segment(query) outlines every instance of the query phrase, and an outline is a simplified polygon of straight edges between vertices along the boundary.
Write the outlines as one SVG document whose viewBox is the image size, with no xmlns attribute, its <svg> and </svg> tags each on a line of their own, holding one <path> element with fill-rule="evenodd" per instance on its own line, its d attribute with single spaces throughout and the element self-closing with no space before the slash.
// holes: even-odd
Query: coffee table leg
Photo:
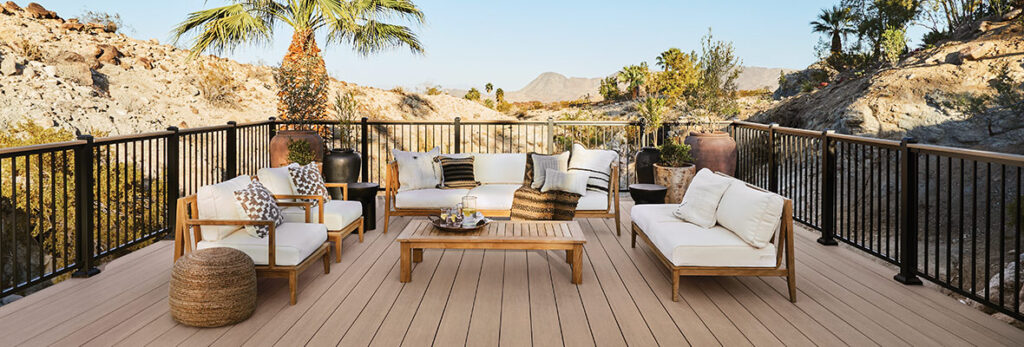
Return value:
<svg viewBox="0 0 1024 347">
<path fill-rule="evenodd" d="M 400 282 L 406 283 L 411 281 L 411 269 L 412 265 L 411 246 L 407 243 L 401 243 L 400 264 L 401 268 L 400 275 Z"/>
<path fill-rule="evenodd" d="M 572 254 L 572 283 L 577 284 L 582 284 L 582 257 L 583 249 L 582 245 L 578 245 L 573 247 Z"/>
<path fill-rule="evenodd" d="M 418 263 L 422 262 L 423 258 L 423 249 L 412 249 L 412 261 L 416 263 Z"/>
<path fill-rule="evenodd" d="M 565 250 L 565 252 L 566 260 L 565 258 L 566 263 L 571 264 L 572 264 L 573 251 L 571 250 Z"/>
</svg>

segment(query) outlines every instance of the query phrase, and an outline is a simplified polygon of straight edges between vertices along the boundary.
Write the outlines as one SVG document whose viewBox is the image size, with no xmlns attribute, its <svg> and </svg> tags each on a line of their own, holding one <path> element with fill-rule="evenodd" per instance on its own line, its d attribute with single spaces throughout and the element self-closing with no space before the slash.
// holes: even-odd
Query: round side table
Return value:
<svg viewBox="0 0 1024 347">
<path fill-rule="evenodd" d="M 664 204 L 667 191 L 667 187 L 654 184 L 632 184 L 628 186 L 630 194 L 636 205 L 647 204 Z"/>
<path fill-rule="evenodd" d="M 355 182 L 353 183 L 348 183 L 348 200 L 354 201 L 358 201 L 362 204 L 362 208 L 364 220 L 364 227 L 365 231 L 371 230 L 375 229 L 376 213 L 376 198 L 379 188 L 378 183 L 362 182 Z"/>
</svg>

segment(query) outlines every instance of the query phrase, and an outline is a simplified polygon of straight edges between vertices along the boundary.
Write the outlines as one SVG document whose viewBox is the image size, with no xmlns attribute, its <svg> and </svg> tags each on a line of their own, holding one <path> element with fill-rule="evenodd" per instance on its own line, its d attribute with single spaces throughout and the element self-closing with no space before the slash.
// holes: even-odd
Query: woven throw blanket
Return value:
<svg viewBox="0 0 1024 347">
<path fill-rule="evenodd" d="M 575 215 L 577 204 L 582 195 L 560 191 L 554 191 L 542 192 L 538 189 L 533 188 L 528 184 L 526 184 L 515 191 L 513 203 L 511 210 L 511 220 L 572 220 Z"/>
</svg>

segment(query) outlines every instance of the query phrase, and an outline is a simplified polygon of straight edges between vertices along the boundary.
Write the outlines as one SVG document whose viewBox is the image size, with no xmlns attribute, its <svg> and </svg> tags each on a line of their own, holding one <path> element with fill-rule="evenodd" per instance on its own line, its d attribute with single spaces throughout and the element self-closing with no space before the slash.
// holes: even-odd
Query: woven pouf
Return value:
<svg viewBox="0 0 1024 347">
<path fill-rule="evenodd" d="M 253 262 L 249 256 L 242 252 L 234 249 L 221 247 L 198 250 L 180 258 L 175 262 L 169 287 L 170 310 L 173 318 L 180 323 L 191 326 L 202 327 L 217 327 L 237 323 L 250 317 L 255 309 L 257 296 L 257 281 Z"/>
</svg>

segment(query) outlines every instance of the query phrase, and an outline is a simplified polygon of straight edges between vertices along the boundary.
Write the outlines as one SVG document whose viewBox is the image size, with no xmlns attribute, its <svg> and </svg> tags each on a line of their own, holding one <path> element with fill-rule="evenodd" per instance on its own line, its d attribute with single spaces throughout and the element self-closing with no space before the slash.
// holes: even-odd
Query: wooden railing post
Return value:
<svg viewBox="0 0 1024 347">
<path fill-rule="evenodd" d="M 778 184 L 778 178 L 777 157 L 775 145 L 776 129 L 779 125 L 776 123 L 770 123 L 768 131 L 768 173 L 768 190 L 772 192 L 778 193 L 779 189 Z"/>
<path fill-rule="evenodd" d="M 361 136 L 360 149 L 362 156 L 362 165 L 361 169 L 362 173 L 362 182 L 369 182 L 370 155 L 369 152 L 369 140 L 368 117 L 362 117 L 360 121 L 360 132 Z"/>
<path fill-rule="evenodd" d="M 910 149 L 908 145 L 917 142 L 914 138 L 904 137 L 900 144 L 901 163 L 900 168 L 900 182 L 901 186 L 900 199 L 900 207 L 899 264 L 900 272 L 893 278 L 899 282 L 909 285 L 919 285 L 923 283 L 917 276 L 918 254 L 918 215 L 917 211 L 918 185 L 918 161 L 917 154 Z"/>
<path fill-rule="evenodd" d="M 826 130 L 821 133 L 820 141 L 821 149 L 821 173 L 820 177 L 821 191 L 821 210 L 822 214 L 821 227 L 821 237 L 816 240 L 819 244 L 833 246 L 838 244 L 834 237 L 836 224 L 835 215 L 836 198 L 835 194 L 836 170 L 836 159 L 835 146 L 830 136 L 835 133 L 833 130 Z"/>
<path fill-rule="evenodd" d="M 454 145 L 454 153 L 461 153 L 461 139 L 462 141 L 461 132 L 461 117 L 455 117 L 453 123 L 454 133 L 453 137 Z"/>
<path fill-rule="evenodd" d="M 94 240 L 94 225 L 93 221 L 94 209 L 94 198 L 93 190 L 95 186 L 94 177 L 94 138 L 90 135 L 79 135 L 78 140 L 86 141 L 84 145 L 74 148 L 74 164 L 76 208 L 76 238 L 75 244 L 77 255 L 76 263 L 77 269 L 71 276 L 76 277 L 90 277 L 101 272 L 94 264 L 94 251 L 96 247 Z"/>
<path fill-rule="evenodd" d="M 548 150 L 548 154 L 555 154 L 555 143 L 554 124 L 554 120 L 551 116 L 547 120 L 547 128 Z"/>
<path fill-rule="evenodd" d="M 180 141 L 179 128 L 172 126 L 166 129 L 172 133 L 167 135 L 165 145 L 165 178 L 165 218 L 169 232 L 165 239 L 173 239 L 174 235 L 173 231 L 176 225 L 176 208 L 177 200 L 180 196 L 180 166 L 179 159 Z"/>
<path fill-rule="evenodd" d="M 226 164 L 223 181 L 226 181 L 234 178 L 238 176 L 237 167 L 237 121 L 228 121 L 227 124 L 231 127 L 227 129 L 225 140 L 225 156 Z"/>
</svg>

